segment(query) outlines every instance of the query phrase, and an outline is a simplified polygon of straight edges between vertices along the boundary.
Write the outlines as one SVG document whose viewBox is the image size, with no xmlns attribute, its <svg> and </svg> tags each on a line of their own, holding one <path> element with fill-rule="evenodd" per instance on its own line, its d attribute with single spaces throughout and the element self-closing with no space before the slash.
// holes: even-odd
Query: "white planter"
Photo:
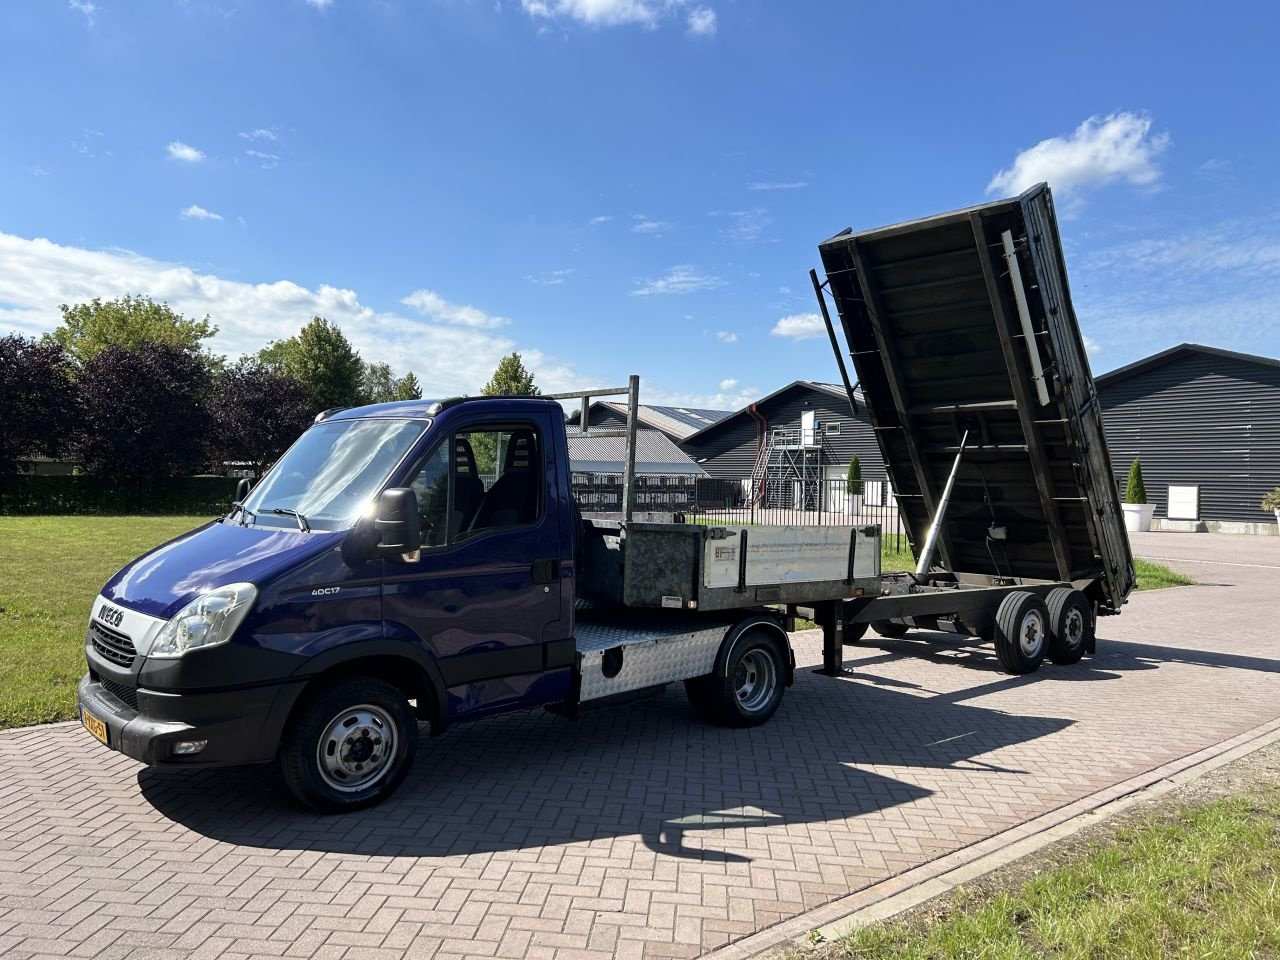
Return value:
<svg viewBox="0 0 1280 960">
<path fill-rule="evenodd" d="M 1154 504 L 1136 504 L 1122 503 L 1126 528 L 1129 532 L 1148 532 L 1151 528 L 1154 509 Z"/>
<path fill-rule="evenodd" d="M 1273 511 L 1276 517 L 1277 524 L 1280 525 L 1280 507 Z"/>
<path fill-rule="evenodd" d="M 862 511 L 864 498 L 863 495 L 850 495 L 846 495 L 846 513 L 850 516 L 859 516 Z"/>
</svg>

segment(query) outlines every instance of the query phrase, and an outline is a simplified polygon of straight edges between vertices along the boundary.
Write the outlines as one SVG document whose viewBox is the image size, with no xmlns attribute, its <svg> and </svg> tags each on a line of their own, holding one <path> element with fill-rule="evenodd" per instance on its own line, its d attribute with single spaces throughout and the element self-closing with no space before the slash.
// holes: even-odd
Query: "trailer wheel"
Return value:
<svg viewBox="0 0 1280 960">
<path fill-rule="evenodd" d="M 1091 603 L 1081 591 L 1060 587 L 1051 591 L 1046 599 L 1051 634 L 1047 656 L 1052 662 L 1059 665 L 1069 665 L 1078 662 L 1083 656 L 1092 641 L 1095 627 Z"/>
<path fill-rule="evenodd" d="M 376 804 L 395 790 L 411 766 L 417 746 L 418 722 L 403 692 L 390 684 L 371 677 L 350 677 L 325 684 L 308 695 L 286 730 L 278 759 L 284 781 L 299 802 L 322 812 L 344 812 Z"/>
<path fill-rule="evenodd" d="M 713 674 L 685 681 L 686 691 L 693 706 L 700 715 L 711 722 L 734 727 L 747 727 L 759 725 L 771 718 L 781 704 L 786 683 L 786 661 L 782 645 L 773 637 L 762 631 L 750 630 L 738 637 Z"/>
<path fill-rule="evenodd" d="M 1013 674 L 1026 674 L 1037 670 L 1046 655 L 1050 637 L 1050 621 L 1048 607 L 1038 595 L 1024 591 L 1015 591 L 1006 595 L 998 607 L 995 620 L 994 639 L 997 656 L 1004 670 Z"/>
<path fill-rule="evenodd" d="M 865 622 L 860 623 L 846 624 L 843 631 L 843 645 L 855 645 L 864 638 L 868 630 L 869 624 Z"/>
<path fill-rule="evenodd" d="M 880 620 L 871 622 L 872 627 L 878 635 L 891 639 L 900 639 L 906 636 L 910 628 L 908 625 L 891 620 Z"/>
</svg>

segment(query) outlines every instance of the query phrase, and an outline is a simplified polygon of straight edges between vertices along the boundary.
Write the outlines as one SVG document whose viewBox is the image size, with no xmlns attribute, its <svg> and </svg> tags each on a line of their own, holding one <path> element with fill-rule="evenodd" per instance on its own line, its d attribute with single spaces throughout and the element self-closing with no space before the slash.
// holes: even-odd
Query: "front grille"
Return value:
<svg viewBox="0 0 1280 960">
<path fill-rule="evenodd" d="M 105 678 L 100 678 L 99 682 L 104 690 L 115 697 L 131 709 L 136 711 L 138 707 L 137 690 Z"/>
<path fill-rule="evenodd" d="M 136 650 L 129 636 L 106 626 L 95 620 L 91 620 L 89 627 L 89 640 L 95 651 L 106 660 L 121 667 L 128 668 L 132 666 L 136 657 Z"/>
</svg>

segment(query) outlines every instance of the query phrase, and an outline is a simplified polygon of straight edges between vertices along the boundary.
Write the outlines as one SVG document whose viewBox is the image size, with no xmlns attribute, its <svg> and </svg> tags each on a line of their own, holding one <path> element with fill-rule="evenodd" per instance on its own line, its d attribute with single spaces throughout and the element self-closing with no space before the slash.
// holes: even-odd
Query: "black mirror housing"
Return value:
<svg viewBox="0 0 1280 960">
<path fill-rule="evenodd" d="M 420 518 L 416 494 L 411 488 L 402 487 L 385 489 L 379 498 L 374 526 L 378 534 L 378 552 L 384 556 L 397 556 L 414 553 L 421 548 Z"/>
<path fill-rule="evenodd" d="M 241 477 L 237 485 L 234 500 L 235 503 L 242 503 L 248 496 L 251 490 L 252 485 L 249 479 Z"/>
</svg>

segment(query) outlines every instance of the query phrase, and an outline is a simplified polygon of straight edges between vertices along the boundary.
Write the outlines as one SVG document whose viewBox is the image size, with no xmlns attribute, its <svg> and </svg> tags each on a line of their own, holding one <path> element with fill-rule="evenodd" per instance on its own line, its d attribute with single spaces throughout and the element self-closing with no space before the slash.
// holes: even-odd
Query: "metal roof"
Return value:
<svg viewBox="0 0 1280 960">
<path fill-rule="evenodd" d="M 664 475 L 687 474 L 706 477 L 706 472 L 681 451 L 667 436 L 658 430 L 645 429 L 637 431 L 636 454 L 636 474 L 657 474 Z M 588 473 L 619 474 L 624 471 L 626 438 L 613 436 L 598 436 L 569 433 L 568 442 L 571 466 L 574 471 Z"/>
<path fill-rule="evenodd" d="M 1280 367 L 1280 360 L 1262 356 L 1242 353 L 1191 343 L 1183 343 L 1173 347 L 1094 377 L 1096 386 L 1102 386 L 1192 354 L 1199 354 L 1248 362 L 1270 367 Z"/>
<path fill-rule="evenodd" d="M 732 415 L 732 411 L 685 407 L 648 405 L 641 404 L 638 410 L 638 420 L 645 425 L 661 431 L 669 436 L 681 440 L 700 430 Z M 591 408 L 605 407 L 625 418 L 628 406 L 622 402 L 596 401 L 591 404 Z M 581 411 L 574 410 L 567 417 L 568 423 L 577 423 Z"/>
</svg>

